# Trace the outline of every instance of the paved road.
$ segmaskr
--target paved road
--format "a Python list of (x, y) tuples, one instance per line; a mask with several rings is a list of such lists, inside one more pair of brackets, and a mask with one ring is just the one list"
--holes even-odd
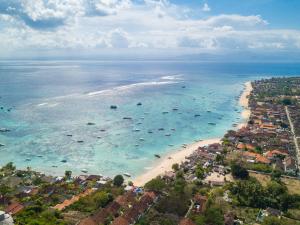
[(295, 144), (296, 150), (297, 160), (298, 168), (300, 168), (300, 152), (298, 143), (297, 139), (300, 137), (296, 137), (293, 123), (292, 122), (289, 111), (287, 106), (285, 106), (285, 109), (287, 116), (291, 129), (292, 135), (293, 135), (293, 139)]

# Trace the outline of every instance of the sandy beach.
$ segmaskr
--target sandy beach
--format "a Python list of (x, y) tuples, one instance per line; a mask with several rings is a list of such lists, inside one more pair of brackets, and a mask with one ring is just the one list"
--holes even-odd
[(242, 111), (241, 115), (244, 121), (245, 122), (240, 123), (237, 127), (239, 129), (246, 126), (250, 116), (251, 112), (248, 106), (249, 100), (248, 96), (249, 96), (252, 90), (252, 87), (251, 82), (247, 82), (246, 81), (244, 90), (239, 100), (239, 104), (243, 107), (243, 111)]
[(159, 175), (163, 174), (168, 171), (172, 170), (172, 165), (175, 163), (180, 163), (186, 160), (186, 157), (192, 154), (198, 147), (220, 142), (220, 138), (216, 138), (214, 139), (210, 139), (197, 142), (187, 145), (186, 144), (186, 148), (183, 148), (169, 154), (160, 159), (154, 167), (143, 174), (139, 176), (133, 180), (134, 185), (141, 186), (143, 186), (145, 183)]
[[(205, 146), (211, 144), (220, 142), (222, 138), (214, 138), (195, 142), (191, 144), (186, 145), (186, 146), (159, 159), (157, 163), (150, 169), (141, 175), (133, 179), (134, 185), (138, 186), (142, 186), (149, 181), (154, 178), (168, 171), (172, 170), (172, 165), (176, 163), (180, 164), (180, 163), (185, 161), (187, 156), (191, 155), (198, 147)], [(251, 112), (248, 106), (248, 97), (252, 90), (251, 82), (246, 82), (244, 90), (239, 100), (239, 104), (243, 107), (242, 116), (244, 122), (239, 124), (236, 128), (240, 128), (246, 125), (249, 118)]]

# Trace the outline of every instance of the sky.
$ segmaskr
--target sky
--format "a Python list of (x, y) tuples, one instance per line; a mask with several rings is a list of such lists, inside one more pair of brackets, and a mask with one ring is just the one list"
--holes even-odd
[(234, 59), (244, 58), (249, 59), (293, 59), (300, 60), (300, 0), (155, 0), (0, 0), (0, 59), (51, 58), (55, 59), (82, 58), (96, 59), (131, 58), (194, 58), (202, 60), (215, 58), (222, 59), (230, 57)]

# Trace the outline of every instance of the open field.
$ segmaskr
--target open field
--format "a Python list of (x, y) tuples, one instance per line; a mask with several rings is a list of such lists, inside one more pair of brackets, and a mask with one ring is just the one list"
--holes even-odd
[[(286, 185), (290, 194), (299, 194), (300, 196), (300, 180), (291, 178), (281, 178), (281, 179)], [(266, 186), (268, 181), (272, 180), (271, 179), (270, 175), (260, 174), (255, 173), (251, 172), (250, 171), (250, 176), (254, 177), (258, 180), (260, 181), (263, 186)]]

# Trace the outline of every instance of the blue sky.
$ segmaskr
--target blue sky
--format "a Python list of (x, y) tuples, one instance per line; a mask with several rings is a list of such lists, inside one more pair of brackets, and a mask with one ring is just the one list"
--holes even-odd
[(0, 0), (0, 58), (63, 58), (74, 57), (74, 53), (79, 57), (98, 58), (127, 56), (150, 57), (177, 57), (189, 55), (238, 55), (251, 56), (255, 55), (268, 56), (280, 55), (284, 58), (291, 56), (300, 55), (300, 0), (192, 0), (188, 1), (178, 0)]

